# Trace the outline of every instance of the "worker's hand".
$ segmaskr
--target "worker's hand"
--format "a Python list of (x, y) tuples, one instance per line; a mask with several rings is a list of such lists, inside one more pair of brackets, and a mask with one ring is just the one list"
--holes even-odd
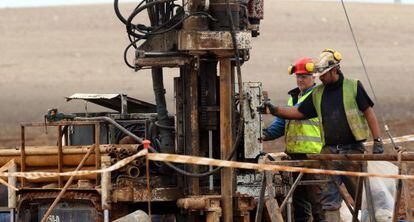
[(259, 113), (266, 114), (266, 109), (268, 109), (270, 113), (271, 114), (275, 116), (276, 116), (276, 114), (277, 106), (275, 106), (268, 100), (266, 101), (264, 101), (262, 105), (258, 107), (257, 106), (257, 110)]
[(377, 139), (374, 140), (373, 151), (374, 154), (382, 154), (384, 151), (383, 146), (383, 142), (381, 138)]

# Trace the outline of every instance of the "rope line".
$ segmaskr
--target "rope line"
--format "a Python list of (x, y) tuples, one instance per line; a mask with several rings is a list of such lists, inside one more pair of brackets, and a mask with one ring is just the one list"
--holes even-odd
[(345, 16), (355, 45), (362, 65), (365, 74), (374, 97), (374, 99), (377, 104), (378, 110), (380, 114), (381, 119), (384, 124), (384, 128), (386, 133), (394, 147), (397, 151), (398, 147), (394, 141), (389, 128), (385, 120), (383, 113), (383, 111), (378, 101), (379, 101), (374, 90), (374, 88), (370, 78), (368, 74), (364, 60), (361, 52), (354, 32), (344, 3), (344, 0), (341, 0), (342, 7), (344, 11)]

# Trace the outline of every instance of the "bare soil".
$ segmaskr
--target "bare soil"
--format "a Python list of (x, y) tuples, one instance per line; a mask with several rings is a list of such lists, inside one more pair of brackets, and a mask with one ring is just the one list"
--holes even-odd
[[(84, 104), (80, 102), (65, 103), (64, 97), (76, 92), (93, 93), (125, 93), (133, 97), (154, 102), (150, 76), (148, 71), (133, 72), (123, 64), (122, 53), (128, 42), (123, 25), (117, 19), (110, 4), (96, 5), (17, 9), (0, 9), (0, 18), (0, 147), (19, 145), (19, 122), (40, 121), (48, 108), (57, 107), (63, 112), (84, 111)], [(261, 27), (261, 36), (253, 41), (250, 61), (243, 66), (243, 81), (261, 81), (275, 103), (282, 104), (286, 102), (288, 90), (295, 86), (295, 82), (286, 72), (287, 66), (302, 56), (316, 57), (322, 49), (329, 47), (339, 50), (343, 55), (342, 68), (345, 75), (360, 79), (364, 83), (366, 90), (370, 90), (340, 4), (332, 2), (294, 1), (277, 1), (266, 3), (264, 20)], [(414, 75), (410, 75), (414, 58), (412, 47), (414, 43), (414, 5), (346, 3), (350, 18), (378, 99), (376, 111), (382, 113), (396, 136), (411, 133), (414, 120), (412, 99), (413, 92)], [(167, 99), (170, 111), (175, 112), (173, 105), (172, 78), (178, 74), (178, 69), (167, 69), (164, 79), (167, 92)], [(43, 136), (37, 133), (27, 135), (29, 141), (35, 143), (45, 143), (52, 135)], [(134, 6), (126, 4), (124, 8), (125, 15)], [(101, 109), (90, 105), (89, 111)]]

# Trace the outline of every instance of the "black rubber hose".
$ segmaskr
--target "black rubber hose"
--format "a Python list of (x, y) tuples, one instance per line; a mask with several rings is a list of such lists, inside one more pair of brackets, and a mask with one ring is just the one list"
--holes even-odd
[(132, 23), (132, 21), (135, 17), (137, 15), (142, 11), (148, 8), (156, 5), (159, 4), (172, 1), (176, 1), (174, 0), (158, 0), (160, 1), (156, 1), (149, 3), (148, 3), (136, 9), (128, 18), (126, 22), (126, 27), (128, 34), (129, 34), (137, 38), (142, 38), (145, 36), (143, 35), (138, 34), (132, 31), (135, 26)]
[[(127, 20), (123, 17), (119, 9), (119, 0), (114, 0), (114, 10), (116, 15), (119, 19), (120, 21), (126, 25), (127, 24)], [(143, 0), (136, 6), (135, 10), (141, 6), (145, 1), (146, 0)]]
[[(97, 120), (101, 121), (105, 121), (112, 124), (113, 125), (127, 135), (132, 137), (134, 139), (139, 143), (141, 144), (143, 140), (143, 139), (137, 136), (119, 124), (114, 120), (108, 117), (75, 117), (74, 120), (93, 121)], [(164, 162), (167, 166), (180, 173), (187, 176), (192, 177), (204, 177), (209, 176), (216, 173), (224, 167), (218, 167), (213, 170), (203, 173), (194, 173), (188, 172), (177, 167), (171, 163), (169, 162)], [(228, 159), (226, 160), (230, 160), (232, 159), (234, 155), (240, 139), (240, 136), (233, 145), (233, 150)], [(155, 153), (160, 153), (151, 147), (149, 147), (149, 151)], [(240, 133), (237, 135), (241, 135)]]

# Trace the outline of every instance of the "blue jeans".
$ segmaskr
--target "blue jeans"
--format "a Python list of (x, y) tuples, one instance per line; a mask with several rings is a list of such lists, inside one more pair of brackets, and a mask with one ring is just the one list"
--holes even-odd
[[(328, 179), (332, 179), (327, 184), (322, 185), (322, 193), (321, 197), (322, 209), (326, 211), (332, 211), (339, 210), (341, 206), (343, 200), (334, 182), (335, 181), (338, 185), (345, 184), (348, 191), (355, 201), (357, 182), (357, 177), (341, 176), (328, 176), (327, 180)], [(364, 147), (362, 143), (357, 143), (355, 144), (351, 144), (344, 146), (331, 146), (327, 145), (322, 148), (321, 154), (364, 154)], [(349, 160), (348, 162), (326, 161), (327, 162), (322, 164), (328, 169), (336, 170), (349, 171), (353, 171), (360, 172), (362, 169), (362, 164), (359, 164), (355, 161), (353, 165)]]

